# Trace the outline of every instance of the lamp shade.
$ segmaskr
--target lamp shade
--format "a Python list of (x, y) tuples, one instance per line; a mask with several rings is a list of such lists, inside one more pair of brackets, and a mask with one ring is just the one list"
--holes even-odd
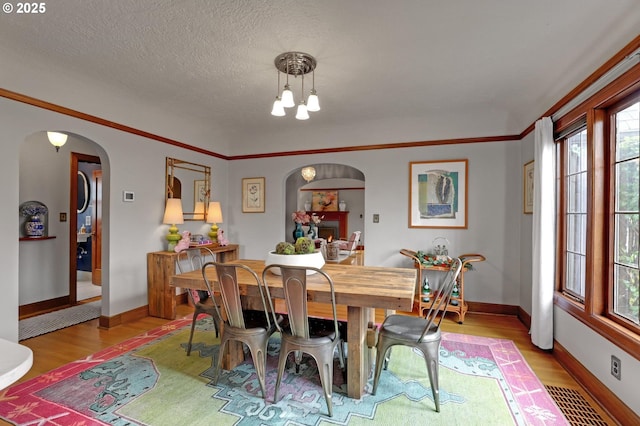
[(310, 94), (307, 101), (307, 110), (311, 112), (316, 112), (320, 110), (319, 100), (316, 92), (314, 88)]
[(60, 147), (64, 145), (66, 143), (68, 135), (64, 133), (48, 131), (47, 136), (51, 144), (56, 147), (56, 151), (58, 151)]
[(163, 224), (184, 224), (182, 205), (181, 199), (177, 198), (171, 198), (166, 201), (165, 211), (163, 220)]
[(285, 111), (281, 100), (278, 96), (274, 102), (273, 107), (271, 113), (274, 116), (285, 116)]
[(295, 102), (294, 100), (293, 93), (290, 89), (290, 86), (287, 84), (284, 89), (282, 93), (281, 99), (281, 103), (284, 108), (290, 108), (295, 106)]
[(223, 223), (223, 219), (221, 209), (220, 202), (210, 202), (207, 213), (207, 223)]
[(301, 102), (298, 107), (297, 112), (295, 118), (299, 120), (305, 120), (309, 119), (309, 114), (308, 114), (306, 105), (302, 102)]

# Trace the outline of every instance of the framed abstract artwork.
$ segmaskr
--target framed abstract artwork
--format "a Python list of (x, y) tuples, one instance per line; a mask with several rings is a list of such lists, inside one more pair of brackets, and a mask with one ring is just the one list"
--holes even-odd
[(265, 213), (265, 177), (255, 177), (253, 178), (242, 178), (242, 213)]
[(534, 162), (533, 160), (523, 165), (523, 214), (533, 214), (533, 200), (534, 178)]
[(409, 228), (467, 228), (467, 211), (468, 159), (448, 160), (413, 162), (409, 162)]
[(312, 191), (312, 211), (338, 211), (338, 191)]

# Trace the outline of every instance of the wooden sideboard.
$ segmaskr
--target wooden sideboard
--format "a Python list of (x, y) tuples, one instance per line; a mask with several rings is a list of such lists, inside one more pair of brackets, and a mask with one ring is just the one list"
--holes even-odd
[[(167, 319), (175, 319), (176, 315), (176, 298), (175, 287), (169, 286), (169, 278), (176, 274), (176, 262), (178, 254), (174, 252), (164, 251), (147, 253), (148, 306), (149, 304), (149, 315)], [(209, 247), (216, 255), (218, 262), (228, 262), (238, 259), (238, 244), (230, 244), (226, 246)]]

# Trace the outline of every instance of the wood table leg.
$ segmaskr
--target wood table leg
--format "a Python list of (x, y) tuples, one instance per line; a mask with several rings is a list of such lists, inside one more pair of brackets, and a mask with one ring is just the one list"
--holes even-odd
[(369, 309), (365, 308), (349, 306), (347, 309), (348, 329), (347, 327), (348, 340), (347, 344), (348, 348), (347, 367), (347, 393), (349, 397), (356, 399), (361, 399), (364, 394), (364, 390), (368, 377), (368, 351), (366, 339), (367, 333), (367, 325), (369, 317)]

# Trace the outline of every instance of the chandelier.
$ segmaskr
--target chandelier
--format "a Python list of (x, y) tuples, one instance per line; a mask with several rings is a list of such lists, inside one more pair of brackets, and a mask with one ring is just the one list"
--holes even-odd
[(301, 170), (301, 174), (303, 178), (307, 181), (307, 183), (314, 179), (316, 172), (315, 168), (311, 166), (307, 166), (309, 167), (305, 167)]
[[(279, 55), (275, 58), (274, 63), (278, 73), (278, 78), (277, 95), (272, 108), (271, 114), (275, 116), (286, 116), (285, 108), (293, 108), (296, 104), (293, 93), (289, 84), (289, 76), (297, 77), (301, 75), (301, 93), (296, 115), (296, 119), (303, 120), (307, 120), (309, 116), (308, 112), (320, 111), (319, 100), (315, 88), (315, 70), (317, 63), (314, 57), (306, 53), (300, 52), (286, 52)], [(312, 87), (306, 103), (304, 99), (304, 75), (312, 72)], [(286, 74), (286, 82), (281, 95), (280, 93), (280, 73)]]

